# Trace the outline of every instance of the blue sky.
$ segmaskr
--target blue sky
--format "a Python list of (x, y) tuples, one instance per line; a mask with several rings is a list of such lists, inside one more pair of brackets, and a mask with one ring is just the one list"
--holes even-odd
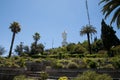
[[(11, 22), (16, 21), (20, 23), (21, 27), (21, 32), (17, 34), (15, 39), (14, 46), (14, 47), (20, 43), (20, 42), (24, 42), (24, 45), (28, 45), (30, 46), (33, 41), (34, 41), (32, 36), (33, 36), (35, 32), (36, 32), (40, 33), (41, 37), (39, 43), (43, 43), (44, 44), (46, 49), (51, 48), (52, 46), (52, 42), (54, 42), (53, 45), (53, 47), (57, 47), (61, 46), (62, 39), (62, 35), (61, 35), (64, 30), (66, 30), (67, 34), (67, 39), (68, 43), (78, 43), (79, 41), (82, 42), (87, 39), (86, 36), (80, 36), (79, 33), (80, 29), (85, 25), (88, 24), (87, 15), (86, 13), (85, 0), (0, 0), (0, 38), (0, 45), (2, 45), (7, 51), (8, 53), (10, 45), (12, 36), (12, 33), (9, 28)], [(101, 10), (102, 6), (98, 4), (100, 0), (88, 0), (89, 11), (91, 23), (95, 28), (96, 26), (97, 34), (94, 36), (97, 36), (99, 39), (100, 37), (101, 25), (101, 21), (103, 17)], [(117, 31), (117, 35), (120, 39), (120, 31), (114, 25), (114, 29)], [(106, 23), (109, 23), (110, 19), (109, 17), (106, 21)]]

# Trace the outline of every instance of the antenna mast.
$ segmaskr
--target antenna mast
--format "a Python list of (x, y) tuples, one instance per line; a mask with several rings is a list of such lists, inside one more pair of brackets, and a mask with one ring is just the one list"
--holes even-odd
[(88, 20), (88, 21), (90, 27), (90, 19), (88, 6), (87, 0), (86, 1), (86, 7)]
[[(87, 12), (88, 22), (89, 26), (91, 26), (89, 13), (88, 4), (87, 0), (86, 0), (85, 4), (86, 2), (86, 8)], [(91, 42), (92, 40), (92, 33), (91, 35)]]

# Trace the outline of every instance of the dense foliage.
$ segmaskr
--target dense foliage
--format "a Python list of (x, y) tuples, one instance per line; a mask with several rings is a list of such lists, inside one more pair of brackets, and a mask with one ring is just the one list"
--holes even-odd
[(105, 49), (109, 51), (111, 47), (115, 46), (120, 45), (120, 41), (115, 34), (117, 32), (113, 30), (113, 27), (111, 27), (104, 22), (104, 20), (102, 20), (101, 27), (102, 25), (101, 32), (101, 38), (103, 42), (103, 44), (105, 48)]
[(105, 74), (99, 74), (93, 71), (87, 71), (85, 72), (81, 75), (77, 75), (79, 76), (72, 80), (112, 80), (112, 79), (109, 75)]

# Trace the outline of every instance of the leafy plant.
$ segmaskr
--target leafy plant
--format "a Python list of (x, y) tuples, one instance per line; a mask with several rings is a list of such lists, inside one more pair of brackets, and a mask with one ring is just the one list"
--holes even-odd
[(84, 73), (80, 75), (80, 74), (75, 78), (72, 80), (112, 80), (112, 79), (109, 75), (105, 74), (99, 74), (93, 71), (85, 71), (87, 72), (82, 72)]
[(90, 68), (97, 68), (97, 63), (93, 61), (90, 61), (88, 65), (89, 65)]
[(13, 80), (26, 80), (26, 79), (25, 75), (18, 75), (20, 76), (15, 76)]
[(45, 72), (41, 72), (40, 75), (41, 79), (40, 77), (40, 80), (46, 80), (48, 78), (48, 74)]
[(64, 76), (63, 76), (58, 79), (59, 80), (69, 80), (68, 77)]
[(69, 64), (68, 62), (67, 68), (70, 69), (75, 69), (79, 68), (79, 65), (78, 64), (74, 62), (70, 62)]

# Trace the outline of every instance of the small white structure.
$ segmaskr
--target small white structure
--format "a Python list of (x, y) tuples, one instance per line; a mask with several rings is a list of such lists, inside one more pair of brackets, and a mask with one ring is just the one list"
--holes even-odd
[(68, 44), (67, 41), (67, 34), (65, 30), (62, 34), (63, 41), (62, 42), (62, 46), (66, 46)]

